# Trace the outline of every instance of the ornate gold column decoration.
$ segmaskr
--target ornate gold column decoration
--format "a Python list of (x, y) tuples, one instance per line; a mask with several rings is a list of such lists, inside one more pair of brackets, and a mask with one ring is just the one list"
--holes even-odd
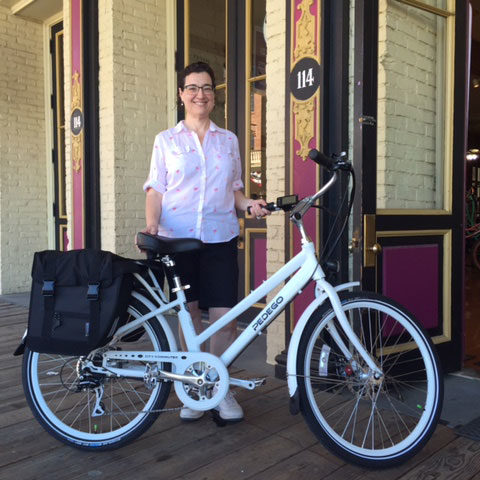
[[(319, 50), (319, 33), (316, 34), (317, 17), (311, 13), (311, 8), (315, 0), (303, 0), (297, 5), (296, 9), (301, 11), (301, 17), (294, 25), (294, 30), (295, 46), (292, 61), (292, 67), (301, 59), (305, 57), (311, 57), (316, 58)], [(294, 152), (305, 161), (310, 150), (309, 145), (310, 141), (315, 137), (315, 96), (305, 101), (301, 101), (292, 97), (292, 111), (294, 114), (294, 126), (295, 130), (294, 137), (300, 144), (300, 148)], [(293, 9), (295, 13), (295, 1)]]
[(314, 124), (314, 115), (315, 105), (314, 96), (305, 102), (300, 102), (294, 99), (292, 106), (292, 110), (295, 115), (295, 127), (294, 138), (300, 143), (300, 147), (294, 152), (306, 162), (307, 157), (310, 150), (309, 143), (311, 139), (315, 137)]
[(313, 0), (303, 0), (297, 8), (302, 12), (300, 19), (295, 25), (296, 33), (296, 44), (294, 54), (294, 59), (295, 61), (304, 56), (315, 56), (316, 52), (315, 38), (315, 27), (316, 21), (315, 17), (311, 14), (310, 9), (314, 2)]
[[(82, 167), (83, 145), (83, 130), (76, 135), (72, 130), (72, 162), (73, 168), (75, 172), (79, 172)], [(76, 70), (72, 78), (72, 87), (71, 110), (72, 114), (76, 109), (81, 111), (82, 105), (82, 93), (81, 86), (79, 82), (79, 74)]]

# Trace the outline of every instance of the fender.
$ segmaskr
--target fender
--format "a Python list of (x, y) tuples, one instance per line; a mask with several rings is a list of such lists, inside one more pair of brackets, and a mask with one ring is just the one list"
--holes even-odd
[[(297, 356), (300, 339), (304, 329), (308, 321), (315, 310), (324, 303), (328, 296), (325, 292), (323, 292), (309, 304), (302, 314), (295, 327), (288, 346), (287, 367), (287, 378), (289, 394), (291, 398), (291, 413), (298, 413), (298, 408), (294, 408), (293, 404), (294, 402), (298, 403), (298, 399), (295, 398), (298, 386), (297, 377)], [(347, 290), (360, 285), (360, 282), (350, 282), (336, 286), (334, 290), (338, 292), (340, 291)]]
[[(157, 318), (161, 325), (165, 333), (170, 350), (171, 351), (177, 351), (177, 345), (175, 337), (165, 317), (161, 314), (158, 314), (154, 317)], [(153, 311), (158, 308), (148, 299), (144, 296), (136, 291), (132, 291), (132, 296), (144, 305), (150, 310)]]

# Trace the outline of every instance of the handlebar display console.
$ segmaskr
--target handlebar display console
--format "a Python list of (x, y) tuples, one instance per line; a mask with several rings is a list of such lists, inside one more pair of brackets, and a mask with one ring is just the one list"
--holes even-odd
[(289, 195), (281, 197), (278, 197), (276, 201), (276, 206), (281, 209), (286, 210), (288, 210), (292, 208), (298, 203), (298, 195), (296, 194), (292, 194), (294, 195)]

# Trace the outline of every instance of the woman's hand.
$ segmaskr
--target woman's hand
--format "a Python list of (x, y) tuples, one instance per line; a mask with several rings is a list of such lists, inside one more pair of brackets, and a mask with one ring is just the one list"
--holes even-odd
[(271, 214), (272, 213), (268, 210), (267, 210), (261, 207), (266, 205), (266, 204), (265, 200), (261, 199), (256, 200), (250, 199), (247, 208), (247, 212), (249, 209), (249, 213), (257, 218), (262, 218), (266, 216)]
[(147, 225), (145, 229), (142, 230), (143, 233), (149, 233), (147, 234), (157, 235), (158, 231), (158, 223), (156, 224)]
[[(159, 220), (161, 215), (162, 199), (163, 197), (161, 193), (156, 191), (152, 188), (149, 188), (146, 193), (146, 226), (141, 232), (154, 235), (158, 235), (158, 228)], [(137, 238), (135, 235), (135, 243), (138, 249)]]
[(234, 191), (235, 203), (235, 207), (239, 210), (245, 211), (258, 218), (262, 218), (272, 213), (269, 210), (263, 209), (262, 206), (266, 206), (265, 200), (261, 199), (252, 199), (246, 198), (244, 194), (241, 190)]

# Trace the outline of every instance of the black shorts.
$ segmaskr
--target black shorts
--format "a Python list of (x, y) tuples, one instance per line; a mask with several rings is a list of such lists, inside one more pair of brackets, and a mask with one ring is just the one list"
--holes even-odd
[(216, 243), (205, 243), (203, 248), (199, 251), (176, 254), (173, 257), (175, 261), (175, 270), (180, 278), (183, 285), (191, 285), (185, 292), (188, 302), (198, 301), (200, 309), (207, 309), (213, 307), (223, 307), (230, 308), (236, 305), (238, 297), (238, 278), (239, 272), (237, 256), (237, 236), (228, 242)]

